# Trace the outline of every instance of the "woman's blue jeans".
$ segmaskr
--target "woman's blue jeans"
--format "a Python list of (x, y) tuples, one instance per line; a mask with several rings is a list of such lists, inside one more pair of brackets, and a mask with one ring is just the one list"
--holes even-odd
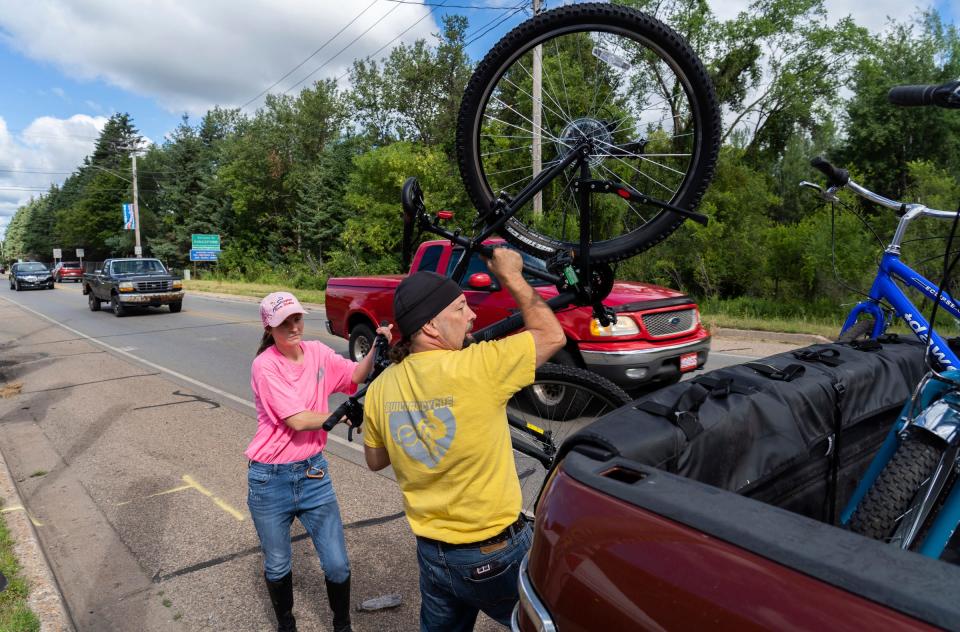
[[(329, 474), (328, 465), (321, 452), (306, 460), (283, 464), (267, 464), (251, 461), (248, 472), (248, 504), (261, 544), (264, 556), (264, 570), (267, 581), (278, 581), (291, 571), (291, 541), (290, 530), (293, 519), (298, 518), (309, 534), (318, 554), (321, 566), (328, 580), (335, 583), (342, 583), (350, 576), (350, 570), (340, 512)], [(316, 478), (322, 472), (322, 478)]]

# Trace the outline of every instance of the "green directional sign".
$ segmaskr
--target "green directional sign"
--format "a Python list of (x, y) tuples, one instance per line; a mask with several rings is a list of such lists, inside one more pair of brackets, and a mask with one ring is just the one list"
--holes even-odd
[(192, 249), (199, 250), (214, 250), (218, 251), (221, 249), (220, 236), (219, 234), (192, 234)]

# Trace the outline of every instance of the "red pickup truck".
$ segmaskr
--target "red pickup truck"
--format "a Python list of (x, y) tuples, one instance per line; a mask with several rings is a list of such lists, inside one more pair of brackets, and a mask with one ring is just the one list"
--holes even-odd
[[(567, 337), (567, 346), (552, 360), (557, 363), (584, 367), (605, 377), (628, 391), (653, 383), (670, 383), (678, 381), (683, 373), (702, 367), (709, 353), (710, 335), (701, 324), (697, 306), (691, 298), (671, 289), (638, 282), (617, 282), (604, 302), (618, 314), (616, 325), (603, 329), (595, 322), (590, 307), (569, 308), (556, 313)], [(349, 339), (350, 356), (356, 360), (370, 349), (376, 323), (386, 320), (393, 323), (393, 293), (404, 275), (332, 278), (328, 282), (325, 301), (328, 332)], [(517, 308), (508, 292), (501, 288), (479, 255), (474, 255), (467, 268), (463, 288), (471, 308), (478, 316), (473, 329), (479, 329), (508, 316)], [(412, 262), (411, 271), (431, 271), (450, 274), (463, 252), (448, 241), (428, 241), (420, 245)], [(557, 295), (557, 289), (548, 283), (531, 278), (530, 282), (545, 299)], [(527, 266), (544, 266), (539, 260), (523, 254)], [(490, 244), (504, 243), (499, 240), (489, 240)]]

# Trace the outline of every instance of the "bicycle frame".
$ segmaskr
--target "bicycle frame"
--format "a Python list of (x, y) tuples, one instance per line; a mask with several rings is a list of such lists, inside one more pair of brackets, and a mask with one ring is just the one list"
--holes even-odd
[[(853, 326), (861, 315), (873, 316), (875, 322), (870, 338), (878, 338), (884, 331), (888, 323), (881, 301), (888, 303), (894, 312), (927, 347), (928, 352), (941, 366), (941, 371), (952, 373), (955, 379), (960, 360), (905, 293), (901, 285), (917, 290), (928, 300), (939, 300), (938, 305), (956, 319), (960, 319), (960, 309), (951, 296), (900, 260), (900, 246), (912, 219), (922, 216), (954, 220), (956, 213), (931, 209), (919, 204), (903, 204), (876, 194), (850, 180), (847, 173), (825, 163), (817, 167), (831, 179), (831, 186), (825, 191), (814, 185), (827, 201), (836, 201), (835, 192), (845, 186), (864, 198), (898, 212), (901, 218), (890, 244), (886, 248), (866, 301), (857, 303), (847, 317), (840, 334)], [(898, 449), (901, 437), (910, 428), (917, 428), (944, 442), (944, 453), (929, 480), (902, 518), (890, 540), (905, 550), (913, 545), (924, 523), (935, 511), (935, 505), (956, 463), (960, 435), (960, 398), (946, 386), (947, 377), (939, 381), (936, 373), (928, 373), (904, 407), (841, 514), (839, 524), (848, 525), (857, 508)], [(956, 485), (948, 494), (943, 508), (934, 515), (930, 529), (919, 545), (918, 552), (929, 557), (939, 557), (960, 521), (960, 485)]]
[[(880, 305), (881, 300), (889, 303), (898, 317), (902, 319), (920, 340), (928, 345), (932, 356), (938, 360), (945, 369), (960, 369), (960, 360), (941, 336), (932, 328), (927, 320), (895, 281), (896, 280), (923, 293), (930, 300), (936, 299), (938, 291), (937, 286), (902, 262), (899, 257), (899, 252), (892, 252), (888, 249), (884, 254), (879, 265), (878, 273), (869, 292), (870, 300), (859, 303), (849, 313), (841, 331), (843, 333), (856, 323), (860, 315), (867, 314), (874, 318), (874, 328), (871, 337), (875, 338), (881, 336), (886, 327), (886, 315)], [(960, 319), (960, 308), (944, 290), (940, 297), (940, 306), (955, 318)]]

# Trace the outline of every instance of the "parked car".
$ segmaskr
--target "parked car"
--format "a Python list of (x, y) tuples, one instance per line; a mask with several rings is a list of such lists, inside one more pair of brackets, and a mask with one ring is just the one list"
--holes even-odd
[(18, 291), (31, 288), (54, 289), (54, 282), (53, 277), (49, 269), (43, 263), (37, 262), (20, 262), (12, 265), (8, 277), (10, 289)]
[(74, 282), (82, 282), (83, 270), (81, 263), (77, 261), (69, 261), (65, 262), (61, 261), (54, 266), (52, 273), (55, 282), (60, 283), (64, 282), (68, 280)]
[(99, 269), (83, 275), (83, 294), (87, 296), (90, 311), (99, 311), (102, 302), (108, 302), (113, 313), (119, 317), (127, 313), (129, 309), (136, 307), (158, 307), (166, 304), (172, 313), (181, 312), (184, 293), (182, 289), (182, 280), (170, 274), (158, 259), (107, 259)]
[[(556, 313), (567, 338), (567, 346), (551, 359), (557, 363), (584, 367), (603, 376), (629, 391), (655, 384), (667, 384), (679, 381), (683, 374), (703, 366), (707, 359), (711, 337), (700, 321), (698, 309), (694, 300), (680, 292), (656, 285), (633, 282), (616, 282), (604, 302), (618, 314), (617, 324), (603, 329), (594, 319), (590, 307), (569, 308)], [(377, 322), (394, 322), (393, 294), (404, 275), (332, 278), (328, 282), (325, 299), (328, 332), (349, 339), (349, 354), (356, 361), (370, 349)], [(502, 288), (478, 254), (469, 263), (462, 285), (470, 307), (478, 315), (473, 329), (478, 330), (515, 312), (516, 305), (508, 291)], [(463, 252), (448, 241), (435, 240), (420, 244), (411, 266), (411, 272), (427, 270), (450, 275)], [(557, 294), (557, 287), (531, 277), (530, 282), (546, 300)], [(544, 264), (525, 254), (524, 261), (529, 265)], [(503, 240), (493, 239), (488, 244), (502, 244)]]

